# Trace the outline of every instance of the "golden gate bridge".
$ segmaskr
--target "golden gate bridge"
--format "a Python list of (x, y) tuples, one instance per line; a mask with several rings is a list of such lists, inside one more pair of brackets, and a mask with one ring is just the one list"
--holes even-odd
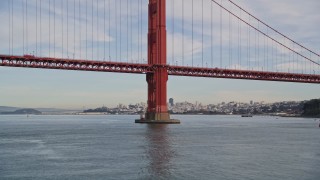
[[(138, 123), (179, 123), (179, 121), (170, 119), (167, 106), (167, 85), (168, 75), (237, 79), (309, 83), (320, 84), (320, 55), (295, 41), (253, 15), (231, 0), (203, 0), (199, 1), (189, 0), (151, 0), (147, 1), (137, 0), (45, 0), (27, 0), (13, 1), (7, 0), (8, 15), (1, 23), (6, 31), (7, 42), (1, 42), (8, 45), (7, 51), (3, 50), (0, 56), (0, 66), (85, 71), (91, 71), (125, 73), (146, 74), (148, 86), (148, 106), (145, 118), (137, 120)], [(167, 42), (167, 23), (171, 25), (169, 42)], [(168, 12), (172, 18), (167, 18)]]

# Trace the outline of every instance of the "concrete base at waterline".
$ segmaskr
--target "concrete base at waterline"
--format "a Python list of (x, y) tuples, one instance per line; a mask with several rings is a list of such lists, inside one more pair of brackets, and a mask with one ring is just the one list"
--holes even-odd
[(135, 123), (148, 124), (180, 124), (180, 120), (173, 119), (167, 120), (150, 120), (142, 119), (139, 119), (135, 120)]

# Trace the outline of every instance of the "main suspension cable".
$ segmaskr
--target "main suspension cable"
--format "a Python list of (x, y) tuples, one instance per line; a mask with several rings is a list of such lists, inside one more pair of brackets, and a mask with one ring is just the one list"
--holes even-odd
[[(300, 53), (285, 45), (279, 41), (269, 35), (268, 35), (259, 29), (250, 24), (246, 21), (242, 19), (238, 16), (233, 13), (229, 10), (225, 8), (225, 7), (218, 3), (214, 0), (210, 0), (213, 2), (229, 13), (235, 17), (240, 21), (241, 21), (249, 26), (254, 29), (261, 34), (267, 37), (273, 41), (289, 50), (294, 52), (305, 59), (306, 59), (311, 62), (315, 64), (320, 66), (320, 61), (319, 63), (312, 60), (304, 55), (303, 55)], [(315, 55), (319, 56), (318, 54), (314, 53)], [(300, 47), (305, 49), (304, 47), (300, 46)]]
[[(231, 0), (227, 0), (231, 3), (240, 9), (247, 14), (252, 17), (256, 20), (261, 23), (275, 32), (279, 34), (290, 41), (304, 49), (319, 57), (320, 57), (320, 54), (317, 53), (309, 49), (293, 40), (280, 32), (267, 24), (261, 20), (254, 16), (252, 14), (245, 10), (241, 7), (235, 3)], [(212, 1), (216, 3), (215, 0), (210, 0)]]

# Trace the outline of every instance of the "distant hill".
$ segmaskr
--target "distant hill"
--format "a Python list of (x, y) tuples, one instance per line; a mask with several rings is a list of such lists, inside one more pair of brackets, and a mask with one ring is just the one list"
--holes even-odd
[(24, 109), (32, 109), (42, 112), (42, 114), (66, 114), (64, 113), (69, 114), (74, 112), (78, 112), (82, 110), (75, 110), (77, 109), (70, 110), (66, 109), (50, 108), (34, 108), (18, 107), (2, 106), (0, 106), (0, 115), (3, 112), (13, 112), (17, 110)]
[(23, 109), (22, 108), (16, 107), (2, 106), (0, 106), (0, 114), (2, 112), (6, 112), (15, 111), (19, 109)]
[(320, 99), (312, 99), (314, 100), (307, 101), (304, 105), (303, 109), (304, 111), (302, 115), (302, 116), (309, 117), (320, 117)]
[(30, 114), (39, 115), (43, 113), (39, 111), (34, 109), (19, 109), (17, 110), (16, 110), (12, 112), (1, 112), (1, 114), (7, 114), (7, 115), (11, 114), (15, 115), (24, 114)]

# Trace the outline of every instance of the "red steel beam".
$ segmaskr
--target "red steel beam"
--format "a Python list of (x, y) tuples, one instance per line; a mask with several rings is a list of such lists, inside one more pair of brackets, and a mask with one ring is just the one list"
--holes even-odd
[(24, 56), (14, 56), (0, 55), (0, 66), (18, 67), (31, 68), (56, 69), (68, 70), (89, 71), (109, 72), (128, 73), (144, 74), (150, 72), (154, 72), (151, 66), (147, 64), (125, 63), (116, 62), (96, 61), (79, 60), (71, 59), (48, 58), (40, 57), (36, 57), (28, 55)]
[(274, 72), (255, 71), (245, 70), (233, 70), (229, 69), (209, 68), (184, 67), (178, 66), (168, 66), (167, 68), (169, 75), (182, 76), (206, 77), (215, 78), (239, 79), (255, 80), (272, 81), (292, 82), (301, 83), (309, 83), (320, 84), (320, 75), (310, 74), (300, 74), (292, 73)]
[(131, 63), (111, 62), (99, 61), (77, 60), (70, 59), (48, 58), (29, 56), (20, 56), (0, 55), (0, 66), (32, 68), (53, 69), (69, 70), (88, 71), (108, 72), (127, 73), (133, 73), (140, 74), (153, 73), (157, 69), (167, 69), (169, 75), (180, 76), (206, 77), (215, 78), (240, 79), (254, 80), (275, 81), (320, 84), (320, 75), (310, 74), (301, 74), (277, 72), (250, 71), (246, 70), (236, 70), (213, 68), (207, 68), (185, 67), (181, 66), (159, 65), (139, 64)]

